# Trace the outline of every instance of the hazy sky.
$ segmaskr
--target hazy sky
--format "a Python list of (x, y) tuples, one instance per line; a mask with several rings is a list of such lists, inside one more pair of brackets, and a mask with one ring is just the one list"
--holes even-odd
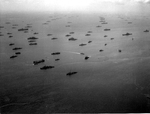
[(150, 8), (150, 0), (0, 0), (0, 11), (37, 11), (43, 11), (47, 10), (52, 11), (87, 11), (85, 12), (94, 11), (106, 11), (110, 12), (123, 11), (135, 11), (135, 12), (139, 11), (148, 12)]

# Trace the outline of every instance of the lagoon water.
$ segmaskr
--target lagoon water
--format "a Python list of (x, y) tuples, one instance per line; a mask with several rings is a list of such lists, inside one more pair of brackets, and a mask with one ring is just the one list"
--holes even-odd
[[(146, 30), (150, 30), (150, 17), (146, 15), (120, 14), (94, 13), (96, 14), (72, 13), (23, 13), (25, 14), (17, 13), (10, 13), (6, 14), (1, 14), (0, 20), (0, 66), (0, 111), (3, 113), (59, 113), (57, 112), (66, 113), (73, 113), (77, 112), (83, 113), (90, 112), (149, 112), (150, 84), (149, 85), (150, 77), (150, 32), (143, 32)], [(28, 38), (33, 37), (39, 38), (36, 41), (37, 45), (29, 45)], [(35, 66), (32, 61), (37, 61), (43, 59), (46, 61)], [(39, 69), (45, 65), (49, 66), (54, 66), (54, 68), (45, 70)], [(22, 52), (14, 58), (9, 58), (16, 53), (14, 52)], [(132, 35), (125, 36), (121, 35), (127, 33), (132, 33)], [(23, 28), (29, 28), (25, 31), (17, 31)], [(16, 47), (20, 47), (23, 49), (17, 50), (12, 50)], [(70, 72), (76, 72), (76, 74), (70, 75), (66, 74)], [(72, 37), (78, 39), (74, 41), (68, 39)], [(51, 54), (56, 52), (60, 52), (60, 54), (53, 55)], [(85, 60), (86, 56), (90, 57), (86, 60)], [(10, 46), (10, 43), (14, 43), (15, 44)], [(85, 44), (84, 46), (80, 46), (80, 44)], [(103, 29), (111, 29), (107, 31)], [(107, 21), (107, 24), (102, 23)], [(70, 34), (70, 37), (65, 36)], [(91, 34), (88, 36), (85, 34)]]

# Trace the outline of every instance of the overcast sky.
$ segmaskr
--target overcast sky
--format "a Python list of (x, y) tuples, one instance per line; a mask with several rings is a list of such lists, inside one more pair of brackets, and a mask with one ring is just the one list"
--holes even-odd
[(125, 11), (133, 11), (137, 12), (141, 11), (145, 12), (149, 12), (150, 6), (150, 0), (0, 0), (0, 11), (37, 11), (58, 11), (83, 11), (87, 12), (92, 11), (106, 11), (110, 12)]

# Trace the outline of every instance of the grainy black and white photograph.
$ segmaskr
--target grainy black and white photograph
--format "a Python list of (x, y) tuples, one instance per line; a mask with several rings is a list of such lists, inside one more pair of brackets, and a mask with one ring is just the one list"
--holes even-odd
[(63, 113), (150, 113), (150, 0), (0, 0), (0, 114), (40, 114)]

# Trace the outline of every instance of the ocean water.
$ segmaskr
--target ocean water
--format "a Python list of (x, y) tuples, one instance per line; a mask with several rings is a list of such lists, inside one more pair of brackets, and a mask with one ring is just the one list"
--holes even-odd
[[(135, 15), (130, 14), (126, 15), (97, 13), (93, 14), (67, 13), (26, 13), (22, 14), (18, 13), (11, 13), (7, 14), (1, 14), (0, 29), (0, 78), (0, 111), (3, 113), (40, 113), (75, 112), (121, 112), (149, 112), (150, 84), (149, 85), (150, 77), (150, 38), (149, 40), (150, 32), (143, 32), (146, 30), (150, 30), (150, 23), (149, 25), (150, 18), (149, 16)], [(37, 45), (29, 45), (28, 38), (30, 37), (38, 37), (36, 41)], [(45, 65), (55, 66), (53, 69), (41, 70), (39, 69)], [(33, 61), (40, 60), (43, 59), (46, 61), (37, 65), (33, 65)], [(22, 53), (15, 58), (11, 59), (10, 57), (16, 53), (14, 52), (20, 52)], [(24, 28), (29, 25), (28, 29), (24, 34), (24, 31), (18, 31), (18, 29)], [(128, 36), (121, 36), (127, 32), (133, 34)], [(70, 76), (66, 74), (70, 72), (78, 72)], [(74, 41), (67, 40), (72, 37), (78, 39)], [(16, 47), (21, 47), (21, 50), (11, 50)], [(51, 55), (55, 52), (61, 52), (57, 55)], [(107, 22), (107, 24), (102, 24), (101, 20)], [(110, 31), (104, 31), (104, 29), (110, 29)], [(83, 46), (78, 46), (81, 44), (86, 44)], [(86, 56), (90, 57), (86, 60), (85, 60)], [(14, 43), (15, 44), (10, 46), (10, 43)], [(53, 41), (52, 38), (58, 38)], [(66, 37), (69, 33), (70, 37)], [(85, 34), (91, 34), (88, 36)], [(54, 59), (60, 59), (57, 61)]]

